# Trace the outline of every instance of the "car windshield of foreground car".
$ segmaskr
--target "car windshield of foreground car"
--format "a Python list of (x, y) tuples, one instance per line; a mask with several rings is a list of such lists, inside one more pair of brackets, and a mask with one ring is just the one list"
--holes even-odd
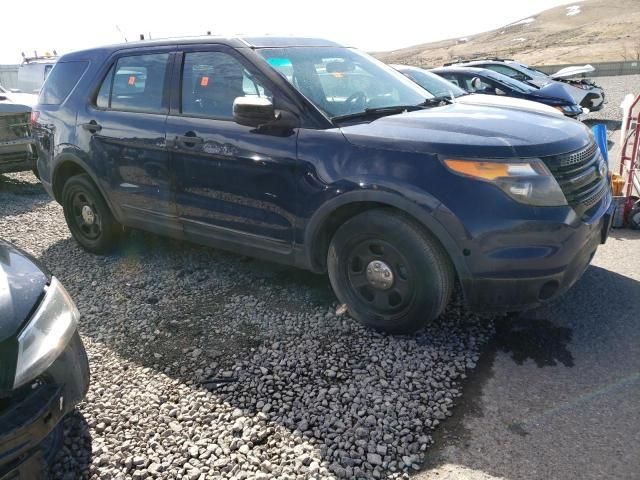
[(416, 68), (408, 68), (410, 69), (400, 70), (407, 76), (433, 95), (436, 98), (444, 99), (445, 98), (458, 97), (469, 94), (461, 88), (435, 74)]
[(354, 49), (335, 47), (292, 47), (288, 48), (267, 48), (258, 50), (271, 66), (283, 75), (294, 87), (328, 116), (334, 120), (352, 118), (361, 114), (392, 114), (403, 109), (420, 108), (433, 96), (395, 70), (365, 54)]

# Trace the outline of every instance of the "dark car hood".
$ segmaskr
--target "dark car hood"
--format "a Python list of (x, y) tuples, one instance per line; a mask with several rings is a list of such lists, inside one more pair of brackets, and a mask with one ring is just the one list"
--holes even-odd
[(511, 108), (502, 108), (455, 103), (446, 106), (383, 117), (372, 122), (342, 127), (342, 132), (350, 143), (363, 147), (474, 158), (505, 158), (555, 155), (579, 149), (590, 143), (589, 130), (582, 123), (559, 116)]
[(49, 283), (50, 275), (29, 256), (12, 245), (0, 240), (0, 342), (16, 334), (18, 329), (27, 318), (33, 308), (39, 301), (44, 291), (44, 287)]
[(571, 104), (575, 103), (574, 97), (570, 93), (565, 86), (560, 83), (556, 82), (552, 82), (542, 87), (536, 91), (531, 93), (530, 96), (539, 98), (544, 99), (557, 99)]

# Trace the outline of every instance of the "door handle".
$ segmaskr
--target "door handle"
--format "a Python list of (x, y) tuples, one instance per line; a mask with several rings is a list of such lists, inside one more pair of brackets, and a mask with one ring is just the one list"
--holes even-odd
[(193, 132), (188, 132), (184, 135), (177, 135), (175, 138), (175, 142), (177, 146), (183, 146), (188, 148), (192, 148), (196, 146), (196, 145), (200, 145), (204, 143), (203, 138), (199, 137)]
[(90, 122), (81, 124), (81, 127), (85, 130), (90, 131), (88, 132), (94, 133), (98, 132), (102, 130), (102, 126), (98, 124), (95, 120), (91, 120)]

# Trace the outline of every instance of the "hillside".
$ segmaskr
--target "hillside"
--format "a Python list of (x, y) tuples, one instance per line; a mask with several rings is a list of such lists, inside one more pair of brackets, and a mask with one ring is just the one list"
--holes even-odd
[(517, 59), (526, 63), (540, 65), (626, 60), (640, 60), (640, 0), (588, 0), (554, 8), (495, 30), (459, 39), (452, 39), (418, 45), (388, 52), (373, 53), (376, 57), (386, 62), (427, 66), (438, 66), (445, 62), (461, 58), (481, 56), (499, 56)]

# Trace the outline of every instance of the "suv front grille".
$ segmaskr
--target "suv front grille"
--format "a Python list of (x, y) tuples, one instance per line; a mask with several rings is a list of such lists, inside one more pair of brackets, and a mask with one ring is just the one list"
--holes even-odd
[(558, 182), (569, 204), (580, 213), (584, 213), (596, 204), (606, 193), (608, 186), (606, 171), (602, 175), (603, 169), (602, 165), (604, 161), (596, 144), (592, 143), (585, 148), (571, 153), (543, 158), (545, 163)]

